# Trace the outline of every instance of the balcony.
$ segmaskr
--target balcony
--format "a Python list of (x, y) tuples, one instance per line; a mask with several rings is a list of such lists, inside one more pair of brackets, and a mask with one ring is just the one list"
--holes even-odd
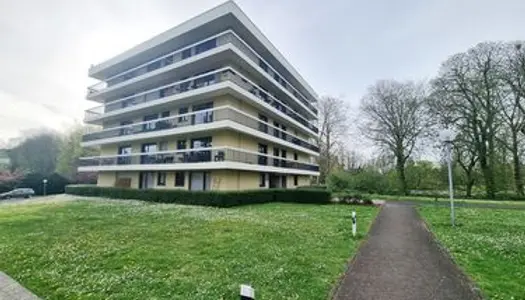
[(312, 144), (307, 141), (253, 117), (235, 108), (227, 106), (217, 108), (202, 110), (186, 114), (156, 119), (155, 120), (120, 126), (86, 134), (82, 138), (82, 142), (89, 142), (104, 139), (125, 136), (130, 136), (150, 132), (160, 132), (167, 130), (178, 128), (190, 128), (197, 125), (210, 123), (228, 120), (255, 130), (262, 133), (268, 137), (275, 137), (301, 147), (318, 153), (319, 149), (316, 145)]
[(262, 89), (254, 83), (242, 76), (231, 67), (227, 67), (202, 74), (194, 77), (179, 81), (117, 100), (86, 110), (85, 115), (85, 121), (89, 122), (104, 117), (104, 114), (116, 111), (165, 98), (174, 95), (180, 94), (223, 82), (231, 82), (256, 96), (258, 100), (266, 103), (298, 122), (317, 135), (318, 129), (309, 121), (272, 95)]
[(180, 49), (111, 77), (104, 81), (88, 87), (88, 96), (120, 83), (122, 83), (137, 77), (184, 60), (191, 57), (229, 43), (233, 45), (254, 63), (261, 72), (267, 73), (277, 86), (281, 87), (289, 93), (290, 97), (297, 100), (317, 115), (317, 110), (313, 104), (301, 93), (288, 82), (245, 42), (232, 30), (229, 30), (201, 41), (197, 43)]
[[(266, 154), (253, 152), (230, 147), (213, 147), (211, 148), (203, 148), (182, 150), (124, 154), (122, 155), (104, 156), (88, 157), (80, 158), (79, 165), (81, 169), (84, 167), (102, 167), (125, 166), (137, 166), (138, 170), (140, 165), (170, 165), (183, 166), (187, 164), (212, 163), (222, 163), (229, 162), (246, 164), (254, 166), (253, 170), (258, 170), (258, 167), (273, 167), (314, 172), (319, 172), (319, 165), (286, 159), (279, 157), (273, 157)], [(226, 164), (218, 164), (215, 168), (219, 169), (224, 168), (231, 168)]]

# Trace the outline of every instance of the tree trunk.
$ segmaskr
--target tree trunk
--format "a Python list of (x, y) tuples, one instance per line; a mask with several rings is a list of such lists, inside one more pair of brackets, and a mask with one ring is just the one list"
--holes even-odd
[(486, 194), (487, 198), (491, 199), (495, 199), (495, 183), (492, 168), (487, 164), (486, 157), (482, 157), (480, 160), (480, 166), (483, 172), (483, 175), (485, 180)]
[(467, 198), (471, 198), (472, 196), (472, 191), (475, 181), (475, 180), (471, 178), (472, 176), (473, 175), (468, 175), (467, 179), (466, 188), (466, 196)]
[(408, 195), (407, 185), (406, 182), (405, 167), (405, 163), (403, 158), (398, 156), (397, 159), (396, 167), (398, 175), (399, 180), (399, 184), (401, 191), (403, 195)]
[(513, 162), (514, 168), (513, 166), (516, 193), (520, 196), (523, 196), (523, 184), (521, 170), (521, 166), (519, 154), (517, 132), (512, 132), (512, 146)]

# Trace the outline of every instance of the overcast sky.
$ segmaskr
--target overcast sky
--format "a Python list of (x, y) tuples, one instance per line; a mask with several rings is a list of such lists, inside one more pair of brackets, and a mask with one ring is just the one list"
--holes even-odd
[[(440, 63), (450, 55), (486, 40), (510, 40), (523, 39), (525, 32), (525, 0), (382, 0), (373, 1), (327, 0), (238, 0), (237, 3), (320, 95), (341, 96), (355, 108), (367, 87), (379, 79), (427, 79), (435, 75)], [(83, 119), (83, 110), (97, 104), (85, 100), (86, 87), (95, 82), (86, 76), (89, 65), (101, 62), (222, 2), (221, 0), (149, 0), (145, 1), (125, 0), (90, 0), (82, 1), (60, 0), (0, 0), (0, 143), (18, 135), (24, 130), (45, 127), (62, 130)]]

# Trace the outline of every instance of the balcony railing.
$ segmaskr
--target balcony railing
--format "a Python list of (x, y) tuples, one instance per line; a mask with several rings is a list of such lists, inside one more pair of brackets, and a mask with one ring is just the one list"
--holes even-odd
[(82, 137), (83, 142), (86, 142), (115, 137), (133, 135), (142, 133), (172, 129), (198, 125), (226, 120), (229, 120), (267, 134), (273, 136), (315, 152), (319, 152), (319, 148), (315, 145), (288, 132), (255, 118), (232, 107), (226, 106), (216, 108), (203, 110), (185, 114), (127, 125), (110, 128), (99, 131), (86, 134)]
[(168, 97), (226, 81), (230, 81), (253, 94), (260, 100), (269, 104), (278, 110), (287, 115), (317, 134), (319, 130), (314, 125), (281, 101), (259, 87), (254, 83), (243, 77), (231, 67), (226, 67), (173, 83), (117, 100), (86, 110), (85, 115), (85, 120), (90, 121), (103, 116), (104, 113), (111, 112)]
[(265, 165), (278, 167), (318, 172), (320, 167), (318, 165), (286, 159), (284, 158), (271, 156), (267, 154), (247, 151), (230, 147), (215, 147), (213, 148), (202, 148), (172, 151), (166, 151), (124, 154), (120, 155), (88, 157), (80, 158), (79, 166), (83, 167), (104, 166), (135, 165), (156, 165), (177, 164), (198, 163), (221, 162), (235, 162), (254, 165)]
[(242, 52), (261, 69), (272, 77), (281, 86), (292, 94), (296, 98), (311, 110), (317, 114), (317, 110), (313, 104), (300, 92), (294, 87), (255, 51), (232, 30), (229, 30), (213, 36), (160, 57), (106, 79), (106, 81), (98, 83), (88, 87), (88, 95), (92, 93), (99, 92), (104, 89), (142, 75), (183, 60), (193, 56), (210, 50), (225, 44), (230, 43)]

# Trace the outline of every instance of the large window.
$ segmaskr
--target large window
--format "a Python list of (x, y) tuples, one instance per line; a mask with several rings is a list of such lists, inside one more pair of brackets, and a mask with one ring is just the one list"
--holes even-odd
[(259, 120), (262, 122), (259, 122), (259, 130), (263, 132), (268, 133), (268, 118), (266, 116), (259, 114)]
[[(133, 127), (124, 127), (120, 129), (120, 135), (128, 135), (133, 133)], [(128, 120), (120, 122), (120, 126), (124, 126), (131, 125), (133, 122), (131, 120)]]
[[(131, 154), (132, 150), (132, 147), (129, 145), (125, 145), (127, 146), (120, 146), (118, 150), (118, 154), (120, 155), (124, 155)], [(131, 162), (131, 156), (119, 156), (117, 160), (117, 164), (130, 164)]]
[[(143, 153), (152, 153), (157, 152), (157, 144), (155, 143), (145, 143), (147, 144), (142, 144), (141, 151)], [(143, 154), (142, 156), (141, 154), (141, 164), (151, 164), (155, 163), (156, 159), (156, 156), (154, 155)]]
[[(189, 110), (188, 107), (183, 107), (179, 108), (179, 115), (187, 114)], [(188, 120), (188, 116), (183, 116), (178, 118), (179, 122), (186, 122)]]
[(260, 173), (260, 178), (259, 187), (265, 187), (266, 185), (266, 173)]
[(193, 112), (198, 112), (192, 116), (193, 120), (192, 124), (199, 124), (208, 123), (213, 121), (213, 111), (209, 111), (201, 112), (198, 111), (207, 110), (213, 108), (213, 102), (193, 106)]
[(186, 149), (186, 140), (177, 140), (177, 150), (182, 150)]
[(191, 57), (191, 48), (187, 49), (182, 52), (182, 59), (185, 59)]
[[(147, 131), (151, 130), (155, 130), (156, 126), (156, 122), (149, 122), (143, 124), (143, 130)], [(144, 122), (151, 121), (157, 119), (158, 119), (158, 114), (152, 114), (144, 117), (143, 120)]]
[(297, 186), (298, 184), (298, 175), (294, 175), (294, 186)]
[(199, 138), (193, 139), (191, 141), (191, 147), (192, 149), (205, 148), (212, 147), (212, 137), (201, 137), (203, 138)]
[(207, 172), (190, 172), (190, 190), (209, 190), (210, 188), (210, 174)]
[[(260, 155), (259, 157), (258, 155), (258, 164), (263, 165), (267, 165), (267, 160), (268, 160), (267, 156)], [(259, 153), (266, 154), (267, 154), (267, 145), (263, 144), (258, 144), (258, 149)]]
[[(189, 155), (186, 160), (189, 160), (189, 162), (204, 162), (211, 161), (211, 151), (209, 150), (201, 150), (199, 151), (193, 151), (189, 153)], [(199, 149), (212, 147), (212, 138), (210, 137), (204, 137), (202, 138), (192, 139), (191, 142), (191, 148), (194, 149)]]
[(216, 47), (216, 39), (211, 39), (196, 46), (195, 49), (195, 54), (198, 54), (206, 51)]
[(181, 171), (177, 172), (175, 172), (175, 186), (178, 187), (184, 187), (185, 185), (185, 173)]

